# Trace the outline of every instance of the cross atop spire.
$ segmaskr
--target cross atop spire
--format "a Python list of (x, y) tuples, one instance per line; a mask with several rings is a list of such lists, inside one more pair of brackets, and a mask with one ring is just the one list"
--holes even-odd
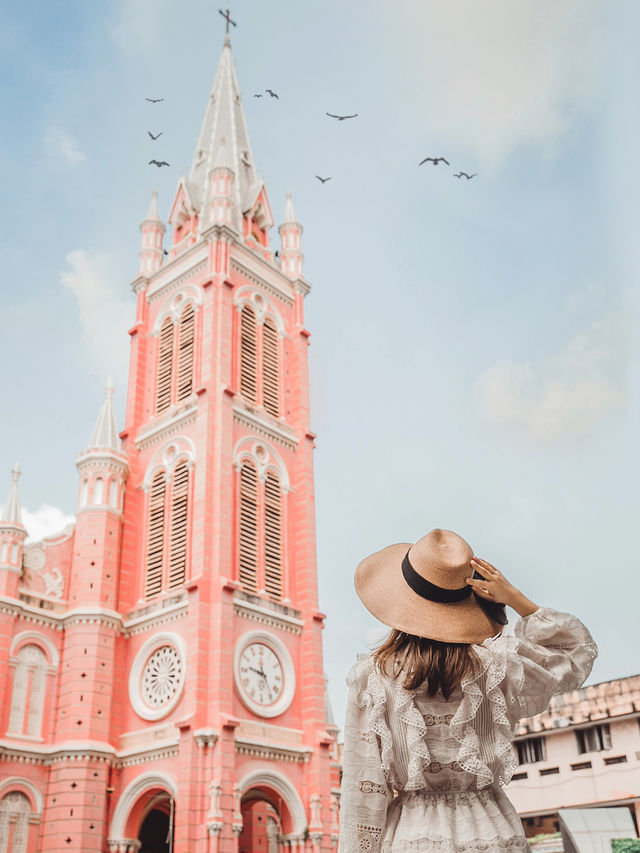
[(112, 400), (114, 388), (110, 377), (105, 387), (105, 399), (100, 410), (96, 423), (89, 442), (89, 449), (103, 449), (120, 451), (120, 441), (117, 430)]
[(229, 27), (230, 24), (236, 27), (237, 23), (230, 18), (230, 10), (227, 8), (225, 11), (219, 10), (219, 14), (220, 14), (225, 18), (226, 22), (226, 32), (225, 45), (228, 41)]
[(6, 502), (4, 506), (0, 523), (18, 524), (23, 527), (18, 490), (18, 482), (21, 472), (19, 465), (17, 461), (12, 471), (13, 482)]

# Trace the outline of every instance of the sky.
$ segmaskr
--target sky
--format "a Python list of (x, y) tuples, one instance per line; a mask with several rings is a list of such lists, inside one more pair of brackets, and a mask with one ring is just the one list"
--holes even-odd
[[(325, 658), (335, 716), (342, 723), (347, 669), (384, 632), (358, 601), (351, 581), (358, 561), (391, 542), (414, 541), (436, 526), (455, 530), (536, 602), (580, 615), (601, 647), (591, 682), (640, 673), (637, 645), (637, 556), (639, 395), (637, 154), (639, 57), (633, 38), (640, 24), (640, 6), (632, 0), (415, 0), (240, 3), (233, 6), (232, 48), (255, 160), (265, 178), (276, 222), (282, 220), (287, 189), (304, 228), (305, 274), (314, 287), (306, 302), (306, 325), (311, 331), (312, 428), (318, 435), (315, 459), (320, 608), (326, 613)], [(2, 278), (0, 357), (4, 368), (0, 406), (0, 501), (18, 459), (25, 524), (34, 539), (56, 531), (72, 519), (77, 491), (76, 457), (89, 438), (110, 375), (120, 423), (125, 404), (129, 337), (141, 223), (154, 188), (166, 218), (181, 171), (188, 171), (223, 41), (225, 27), (216, 5), (204, 0), (110, 0), (57, 4), (37, 0), (0, 9), (0, 79), (3, 119), (0, 135)], [(425, 156), (445, 156), (452, 166), (417, 165)], [(349, 122), (334, 122), (325, 112), (359, 114)], [(158, 154), (172, 165), (160, 171), (146, 162)], [(280, 99), (251, 97), (269, 86)], [(452, 177), (460, 169), (477, 175), (471, 181)], [(153, 144), (146, 130), (164, 134)], [(315, 174), (333, 178), (321, 186)]]

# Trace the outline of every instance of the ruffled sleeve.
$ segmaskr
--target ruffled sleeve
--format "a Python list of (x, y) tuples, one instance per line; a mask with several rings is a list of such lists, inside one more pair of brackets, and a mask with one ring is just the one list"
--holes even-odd
[(586, 627), (574, 616), (547, 608), (540, 608), (532, 614), (517, 621), (515, 628), (516, 645), (515, 654), (509, 655), (504, 690), (509, 716), (512, 726), (523, 717), (533, 716), (545, 710), (554, 694), (575, 689), (582, 685), (590, 673), (598, 652), (597, 646)]
[[(346, 713), (343, 756), (343, 772), (341, 789), (339, 853), (359, 853), (363, 850), (373, 853), (378, 849), (386, 818), (387, 807), (393, 796), (383, 768), (381, 736), (376, 732), (374, 701), (371, 691), (372, 662), (366, 658), (353, 667), (347, 679), (349, 690)], [(375, 703), (379, 706), (380, 696)]]

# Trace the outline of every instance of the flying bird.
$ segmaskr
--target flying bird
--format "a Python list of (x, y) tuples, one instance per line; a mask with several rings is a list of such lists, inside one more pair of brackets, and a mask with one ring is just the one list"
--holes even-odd
[(333, 118), (339, 120), (337, 121), (342, 121), (353, 118), (358, 116), (358, 114), (346, 115), (337, 115), (326, 112), (326, 115)]
[(328, 181), (331, 180), (331, 177), (328, 177), (324, 178), (318, 175), (315, 175), (316, 178), (323, 184)]
[(430, 160), (436, 167), (441, 161), (447, 164), (445, 165), (450, 165), (449, 161), (442, 157), (426, 157), (417, 165), (422, 165)]
[(459, 178), (464, 177), (468, 180), (469, 180), (477, 175), (477, 173), (469, 174), (462, 171), (454, 175), (454, 177)]
[(265, 91), (273, 98), (279, 99), (279, 97), (277, 93), (276, 93), (271, 89), (266, 89)]
[(252, 96), (255, 98), (261, 98), (264, 96), (260, 93), (257, 93)]
[(155, 141), (156, 140), (161, 136), (163, 132), (158, 133), (157, 135), (153, 135), (150, 131), (147, 131), (147, 132), (151, 139)]
[(156, 103), (164, 101), (164, 98), (153, 99), (149, 98), (145, 98), (145, 100), (152, 103)]
[(154, 164), (158, 167), (166, 166), (170, 166), (169, 162), (163, 161), (159, 161), (155, 159), (153, 159), (149, 161), (148, 165)]

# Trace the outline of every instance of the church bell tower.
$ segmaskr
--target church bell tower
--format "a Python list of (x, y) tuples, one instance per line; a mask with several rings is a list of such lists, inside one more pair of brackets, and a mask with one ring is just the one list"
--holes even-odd
[(266, 187), (256, 170), (227, 34), (188, 176), (180, 178), (168, 220), (167, 245), (155, 195), (143, 224), (139, 272), (132, 286), (137, 296), (136, 319), (132, 329), (128, 401), (122, 445), (127, 467), (117, 608), (124, 618), (115, 658), (117, 694), (114, 698), (111, 723), (121, 757), (112, 767), (108, 842), (112, 850), (144, 849), (153, 834), (172, 833), (175, 852), (226, 853), (329, 851), (337, 844), (337, 773), (334, 726), (326, 711), (321, 638), (324, 618), (318, 607), (313, 474), (314, 436), (310, 429), (307, 357), (309, 334), (304, 323), (304, 299), (311, 289), (303, 274), (301, 233), (289, 195), (284, 210), (278, 259), (271, 242), (274, 221)]

